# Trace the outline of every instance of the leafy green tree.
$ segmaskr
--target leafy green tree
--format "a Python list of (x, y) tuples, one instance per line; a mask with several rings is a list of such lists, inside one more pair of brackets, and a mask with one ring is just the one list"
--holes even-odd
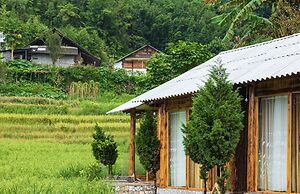
[(57, 61), (59, 58), (61, 54), (62, 39), (61, 38), (57, 33), (50, 31), (49, 32), (46, 36), (46, 44), (48, 49), (50, 53), (50, 56), (52, 60), (52, 64), (54, 65)]
[(22, 40), (23, 38), (22, 33), (24, 33), (24, 24), (16, 15), (7, 13), (7, 15), (5, 15), (1, 16), (0, 21), (0, 31), (4, 32), (5, 36), (5, 39), (6, 43), (11, 50), (11, 58), (13, 61), (14, 57), (13, 54), (15, 49), (19, 46), (22, 45)]
[(108, 135), (105, 135), (105, 134), (102, 128), (97, 125), (96, 125), (94, 129), (95, 129), (93, 136), (92, 148), (93, 154), (96, 159), (97, 160), (104, 165), (108, 167), (108, 174), (111, 179), (113, 174), (112, 169), (112, 165), (114, 165), (118, 156), (118, 154), (117, 145), (112, 136)]
[(255, 12), (261, 5), (262, 3), (266, 1), (267, 0), (251, 0), (237, 1), (231, 0), (227, 2), (224, 2), (221, 8), (223, 11), (223, 13), (219, 15), (212, 18), (213, 23), (217, 23), (220, 25), (225, 25), (223, 24), (228, 23), (230, 24), (225, 35), (223, 39), (225, 41), (231, 41), (234, 37), (235, 34), (238, 29), (238, 25), (242, 23), (243, 24), (247, 23), (251, 25), (252, 29), (252, 30), (256, 28), (262, 24), (269, 26), (273, 25), (272, 24), (268, 19), (262, 16)]
[(93, 29), (87, 28), (78, 28), (80, 29), (70, 26), (65, 26), (67, 27), (61, 29), (68, 37), (75, 41), (79, 44), (84, 48), (91, 52), (93, 54), (101, 59), (101, 65), (107, 65), (109, 60), (109, 54), (107, 53), (108, 49), (104, 40), (100, 38), (97, 31)]
[(178, 76), (196, 66), (210, 59), (214, 55), (209, 51), (208, 46), (199, 43), (193, 42), (177, 41), (179, 42), (168, 44), (166, 51), (163, 53), (159, 53), (151, 58), (147, 65), (147, 71), (145, 79), (141, 81), (141, 85), (144, 85), (144, 90), (149, 90), (159, 85), (168, 81), (177, 76)]
[(223, 41), (222, 40), (221, 38), (218, 37), (214, 38), (208, 45), (207, 43), (208, 49), (212, 54), (213, 52), (213, 55), (216, 55), (223, 51), (229, 50), (234, 46), (232, 45), (231, 45)]
[(237, 90), (229, 80), (225, 69), (219, 60), (216, 65), (212, 66), (208, 79), (205, 84), (193, 98), (193, 105), (191, 117), (188, 126), (183, 130), (185, 134), (184, 141), (185, 151), (193, 161), (202, 165), (200, 170), (201, 178), (206, 179), (209, 170), (216, 166), (220, 169), (221, 172), (217, 181), (221, 190), (221, 193), (224, 194), (226, 190), (226, 180), (230, 174), (225, 166), (232, 158), (234, 154), (240, 138), (240, 133), (243, 128), (242, 119), (243, 121), (243, 113), (241, 109), (241, 98)]
[(174, 77), (173, 72), (172, 65), (170, 62), (170, 56), (162, 53), (153, 56), (150, 60), (147, 65), (147, 71), (145, 76), (140, 78), (138, 82), (141, 87), (141, 91), (138, 91), (138, 93), (142, 93), (147, 91), (167, 81), (172, 79)]
[(170, 62), (172, 65), (174, 73), (174, 76), (178, 76), (187, 71), (211, 58), (213, 55), (208, 49), (207, 45), (204, 45), (200, 43), (194, 42), (179, 41), (175, 43), (169, 43), (166, 50), (166, 53), (170, 55)]
[(217, 4), (221, 3), (220, 9), (222, 13), (212, 18), (212, 22), (220, 25), (229, 24), (227, 31), (223, 39), (225, 41), (230, 41), (234, 39), (238, 43), (237, 46), (243, 46), (240, 42), (247, 40), (254, 40), (262, 36), (275, 37), (277, 38), (295, 33), (297, 28), (299, 31), (299, 2), (292, 0), (282, 1), (284, 0), (252, 0), (234, 1), (236, 0), (223, 1), (207, 0), (207, 2)]
[(137, 152), (139, 156), (141, 164), (142, 164), (147, 171), (153, 175), (154, 179), (155, 190), (156, 192), (156, 172), (159, 170), (160, 166), (160, 143), (157, 137), (157, 131), (156, 120), (155, 120), (153, 112), (146, 112), (142, 120), (141, 125), (136, 138)]
[[(47, 26), (42, 23), (39, 18), (40, 17), (35, 16), (31, 16), (24, 24), (24, 30), (23, 33), (24, 41), (23, 41), (25, 45), (29, 44), (32, 41), (38, 37), (40, 37), (43, 33), (48, 31), (49, 30)], [(24, 33), (25, 30), (26, 33)]]
[(271, 16), (270, 20), (273, 24), (273, 30), (272, 37), (277, 38), (289, 35), (296, 33), (300, 31), (300, 9), (299, 5), (294, 5), (294, 4), (287, 1), (279, 1), (277, 4), (277, 8), (275, 12)]
[(0, 84), (3, 83), (5, 83), (7, 75), (7, 67), (5, 63), (1, 62), (0, 63)]
[(80, 15), (78, 14), (79, 10), (75, 5), (71, 3), (67, 3), (67, 4), (59, 6), (59, 11), (58, 18), (60, 18), (60, 22), (61, 20), (63, 24), (73, 23), (71, 24), (76, 25), (80, 20)]

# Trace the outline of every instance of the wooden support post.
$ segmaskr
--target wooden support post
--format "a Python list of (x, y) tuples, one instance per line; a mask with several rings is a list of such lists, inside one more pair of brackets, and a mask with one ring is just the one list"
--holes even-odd
[(166, 104), (164, 103), (159, 107), (158, 114), (158, 130), (160, 134), (160, 142), (161, 146), (160, 151), (160, 177), (159, 184), (160, 182), (160, 187), (167, 187), (168, 185), (168, 138), (167, 119)]
[(129, 176), (135, 175), (135, 138), (136, 122), (136, 116), (134, 111), (130, 113), (131, 118), (130, 125), (130, 144), (129, 157)]
[[(159, 119), (157, 119), (157, 137), (159, 141), (161, 141), (160, 136), (160, 129), (161, 123), (160, 125), (161, 121), (160, 123)], [(155, 177), (156, 175), (156, 184), (159, 185), (160, 185), (160, 170), (157, 171)], [(159, 113), (160, 115), (159, 111), (160, 110), (156, 111), (157, 118), (159, 118)]]
[(248, 141), (247, 162), (247, 192), (255, 192), (256, 188), (256, 178), (257, 174), (256, 169), (256, 157), (257, 153), (256, 144), (257, 139), (256, 138), (256, 112), (255, 95), (254, 88), (253, 86), (249, 86), (249, 92), (248, 119)]

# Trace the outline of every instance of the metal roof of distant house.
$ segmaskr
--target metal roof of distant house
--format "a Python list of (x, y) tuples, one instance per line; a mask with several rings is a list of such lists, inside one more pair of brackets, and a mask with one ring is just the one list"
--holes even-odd
[(141, 102), (145, 103), (146, 102), (184, 95), (188, 94), (192, 94), (198, 91), (199, 87), (203, 86), (208, 77), (209, 70), (216, 60), (220, 59), (229, 74), (229, 79), (235, 84), (243, 84), (252, 82), (284, 77), (300, 73), (300, 33), (249, 46), (222, 52), (216, 56), (202, 64), (165, 83), (143, 94), (120, 106), (110, 111), (109, 113), (128, 110), (140, 105)]
[[(52, 31), (57, 33), (59, 35), (64, 39), (68, 41), (72, 44), (73, 44), (73, 46), (78, 48), (79, 49), (84, 53), (87, 55), (92, 58), (100, 64), (100, 59), (96, 57), (88, 51), (73, 40), (64, 35), (63, 33), (56, 28), (54, 28), (50, 30), (52, 30)], [(43, 34), (38, 38), (37, 38), (30, 43), (26, 46), (25, 47), (25, 48), (30, 46), (31, 45), (37, 44), (40, 40), (41, 41), (45, 44), (45, 34)]]
[(145, 47), (149, 47), (158, 52), (161, 52), (159, 50), (154, 47), (150, 45), (145, 45), (139, 48), (124, 56), (116, 61), (114, 62), (117, 63), (128, 57), (133, 54), (145, 48)]

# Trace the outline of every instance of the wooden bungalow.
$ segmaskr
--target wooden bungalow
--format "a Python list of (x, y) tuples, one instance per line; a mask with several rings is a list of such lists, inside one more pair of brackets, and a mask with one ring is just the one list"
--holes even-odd
[(132, 52), (121, 58), (115, 62), (114, 67), (116, 69), (124, 69), (131, 72), (140, 72), (145, 73), (146, 71), (146, 66), (149, 59), (151, 58), (154, 53), (158, 52), (160, 51), (150, 45), (146, 45)]
[[(300, 193), (300, 33), (254, 45), (223, 52), (208, 61), (169, 81), (149, 91), (110, 111), (110, 113), (121, 111), (131, 113), (130, 140), (130, 161), (129, 174), (134, 173), (135, 167), (134, 148), (135, 120), (137, 114), (144, 110), (151, 109), (157, 112), (158, 137), (161, 143), (161, 153), (159, 177), (160, 193), (175, 193), (181, 189), (185, 190), (185, 193), (203, 190), (203, 181), (199, 179), (199, 164), (195, 164), (183, 151), (181, 124), (187, 123), (192, 108), (192, 97), (206, 81), (209, 69), (216, 60), (221, 60), (229, 74), (229, 78), (238, 89), (243, 97), (242, 106), (245, 114), (244, 127), (235, 156), (229, 164), (232, 172), (231, 181), (231, 191), (242, 193)], [(212, 169), (209, 175), (209, 189), (211, 190), (215, 182), (217, 169)]]

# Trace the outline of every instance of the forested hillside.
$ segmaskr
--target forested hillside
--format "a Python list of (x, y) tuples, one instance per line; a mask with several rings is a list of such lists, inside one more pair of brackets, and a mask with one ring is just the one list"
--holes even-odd
[(16, 43), (18, 47), (25, 45), (38, 36), (42, 32), (51, 27), (57, 27), (68, 36), (82, 45), (97, 56), (106, 59), (113, 58), (115, 59), (145, 44), (150, 44), (161, 50), (165, 49), (166, 43), (173, 42), (180, 40), (194, 41), (202, 43), (208, 43), (215, 37), (223, 38), (226, 28), (212, 23), (210, 19), (218, 14), (217, 6), (207, 5), (200, 1), (172, 0), (105, 0), (101, 1), (95, 0), (33, 0), (0, 0), (1, 7), (0, 14), (0, 31), (4, 31), (9, 33), (20, 34)]
[(99, 1), (95, 0), (0, 0), (0, 30), (12, 36), (13, 43), (16, 48), (25, 45), (46, 30), (53, 27), (58, 28), (68, 36), (76, 41), (107, 64), (127, 53), (145, 44), (150, 44), (163, 51), (167, 43), (176, 42), (180, 40), (207, 44), (217, 37), (221, 38), (228, 45), (243, 46), (249, 44), (283, 36), (298, 32), (300, 20), (298, 1), (278, 1), (246, 0), (242, 1), (228, 0), (224, 1), (212, 0), (203, 1), (199, 0), (106, 0)]

